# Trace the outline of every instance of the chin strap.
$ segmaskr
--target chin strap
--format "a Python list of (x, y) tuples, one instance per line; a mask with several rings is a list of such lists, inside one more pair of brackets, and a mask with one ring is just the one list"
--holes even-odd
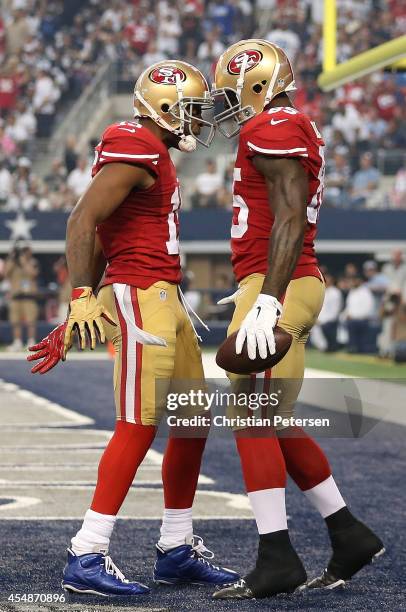
[[(171, 132), (176, 134), (178, 127), (175, 131), (153, 108), (139, 93), (140, 92), (135, 92), (135, 97), (146, 107), (150, 114), (151, 119), (165, 129)], [(138, 117), (142, 116), (135, 110), (135, 116)]]

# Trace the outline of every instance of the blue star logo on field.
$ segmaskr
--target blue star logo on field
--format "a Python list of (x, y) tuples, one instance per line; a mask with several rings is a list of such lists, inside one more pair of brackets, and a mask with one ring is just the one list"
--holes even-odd
[(26, 240), (28, 241), (32, 239), (31, 232), (32, 228), (38, 225), (36, 221), (27, 219), (23, 212), (18, 212), (14, 220), (5, 221), (5, 225), (11, 230), (10, 240), (14, 241), (17, 240)]

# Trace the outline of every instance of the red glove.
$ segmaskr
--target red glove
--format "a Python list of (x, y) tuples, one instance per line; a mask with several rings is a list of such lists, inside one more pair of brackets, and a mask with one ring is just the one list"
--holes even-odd
[(37, 373), (44, 374), (57, 365), (60, 360), (64, 361), (64, 338), (67, 324), (66, 320), (50, 332), (43, 340), (29, 348), (34, 354), (27, 356), (27, 361), (35, 361), (39, 359), (43, 360), (30, 369), (33, 374)]

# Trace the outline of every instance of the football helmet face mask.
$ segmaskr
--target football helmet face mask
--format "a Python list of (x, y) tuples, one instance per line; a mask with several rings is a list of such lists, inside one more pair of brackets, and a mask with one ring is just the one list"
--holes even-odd
[(230, 138), (238, 134), (242, 124), (262, 111), (276, 95), (296, 89), (293, 71), (289, 60), (284, 51), (276, 45), (264, 40), (253, 39), (241, 41), (230, 46), (221, 56), (217, 64), (212, 92), (213, 101), (221, 100), (224, 105), (224, 110), (214, 116), (215, 124), (226, 137)]
[[(180, 137), (179, 148), (184, 151), (190, 151), (196, 149), (196, 140), (208, 148), (213, 139), (215, 130), (213, 123), (203, 118), (203, 112), (213, 108), (213, 103), (207, 82), (202, 73), (195, 67), (185, 62), (176, 60), (160, 61), (146, 69), (137, 80), (134, 91), (134, 117), (148, 117), (165, 129)], [(200, 130), (202, 126), (209, 129), (205, 137), (200, 137)]]

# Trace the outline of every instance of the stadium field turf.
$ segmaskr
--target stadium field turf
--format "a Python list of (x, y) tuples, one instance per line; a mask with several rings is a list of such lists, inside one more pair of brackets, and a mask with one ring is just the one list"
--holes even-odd
[[(71, 612), (119, 611), (123, 609), (172, 611), (177, 610), (295, 610), (356, 611), (385, 610), (393, 612), (404, 610), (404, 571), (405, 559), (403, 511), (406, 504), (406, 492), (404, 487), (405, 427), (380, 421), (361, 438), (322, 439), (320, 443), (327, 452), (336, 478), (352, 511), (379, 533), (388, 550), (378, 563), (366, 568), (340, 592), (305, 593), (268, 600), (230, 603), (211, 600), (212, 588), (184, 586), (178, 589), (152, 586), (151, 575), (154, 559), (154, 544), (158, 536), (162, 494), (159, 477), (134, 486), (130, 494), (135, 506), (149, 500), (151, 520), (145, 518), (118, 521), (111, 548), (112, 557), (129, 579), (134, 578), (151, 584), (153, 593), (134, 602), (75, 597), (63, 604), (43, 604), (37, 608), (32, 605), (11, 603), (7, 598), (13, 593), (61, 593), (60, 582), (66, 547), (80, 524), (80, 517), (89, 503), (94, 476), (81, 488), (71, 482), (80, 479), (73, 466), (62, 486), (54, 464), (41, 476), (49, 481), (41, 485), (30, 483), (30, 472), (24, 472), (25, 453), (33, 452), (37, 435), (47, 451), (61, 457), (70, 453), (79, 460), (83, 453), (92, 453), (96, 443), (70, 448), (71, 440), (66, 432), (72, 432), (73, 440), (99, 435), (114, 426), (110, 379), (112, 364), (107, 361), (69, 362), (51, 372), (46, 379), (29, 375), (26, 363), (18, 361), (1, 361), (0, 378), (93, 420), (90, 424), (60, 428), (56, 422), (53, 427), (25, 427), (14, 413), (14, 426), (6, 426), (0, 456), (0, 465), (8, 465), (8, 474), (2, 479), (0, 493), (0, 517), (7, 515), (10, 520), (0, 520), (0, 535), (2, 546), (0, 581), (0, 612), (23, 610), (28, 612), (65, 610)], [(251, 568), (255, 559), (256, 536), (255, 524), (241, 505), (243, 487), (239, 464), (233, 441), (228, 437), (215, 437), (209, 440), (202, 468), (203, 480), (196, 499), (195, 530), (215, 552), (217, 561), (242, 572)], [(324, 568), (329, 556), (328, 538), (320, 518), (304, 501), (302, 496), (289, 481), (287, 499), (292, 538), (311, 578)], [(22, 495), (39, 497), (39, 503), (26, 510), (6, 511), (11, 497)], [(47, 518), (42, 499), (50, 491), (62, 496), (52, 503), (55, 516)], [(13, 436), (22, 441), (24, 434), (29, 436), (26, 450), (13, 447)], [(159, 437), (153, 445), (157, 456), (164, 451), (165, 440)], [(205, 518), (206, 495), (210, 501), (211, 519)], [(30, 396), (32, 409), (40, 415), (42, 408)], [(68, 516), (75, 497), (77, 501), (73, 518)], [(148, 468), (155, 476), (157, 467), (152, 461)], [(306, 412), (310, 417), (318, 411), (307, 406)], [(57, 419), (70, 417), (59, 410)], [(42, 471), (48, 460), (42, 456)], [(9, 386), (5, 393), (17, 393)], [(18, 512), (26, 514), (17, 521)]]

